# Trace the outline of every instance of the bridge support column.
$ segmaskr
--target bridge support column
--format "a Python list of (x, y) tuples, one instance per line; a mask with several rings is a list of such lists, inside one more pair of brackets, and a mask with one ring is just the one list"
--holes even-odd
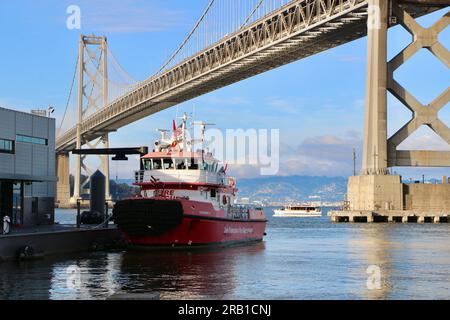
[[(80, 38), (78, 58), (78, 97), (77, 120), (76, 145), (76, 149), (80, 149), (82, 145), (82, 137), (81, 128), (83, 117), (83, 100), (85, 92), (84, 87), (84, 82), (85, 64), (84, 57), (85, 45), (85, 41), (83, 35), (81, 35)], [(74, 185), (73, 195), (71, 199), (71, 203), (75, 204), (80, 197), (81, 191), (81, 177), (82, 159), (80, 155), (76, 155), (75, 158)]]
[(413, 42), (393, 58), (388, 64), (388, 90), (407, 108), (413, 113), (412, 119), (393, 135), (388, 139), (388, 166), (395, 166), (444, 167), (450, 166), (450, 151), (444, 151), (414, 150), (397, 150), (397, 147), (414, 132), (422, 126), (427, 126), (450, 145), (450, 128), (440, 120), (438, 115), (439, 111), (449, 103), (450, 99), (450, 88), (445, 90), (428, 105), (423, 105), (409, 92), (395, 80), (394, 73), (397, 69), (422, 49), (427, 49), (448, 68), (450, 68), (450, 53), (439, 41), (439, 35), (448, 25), (450, 21), (450, 12), (448, 12), (428, 29), (426, 29), (416, 22), (412, 16), (394, 2), (392, 10), (399, 22), (407, 31), (413, 35)]
[[(102, 171), (105, 176), (105, 198), (107, 202), (112, 201), (112, 199), (110, 191), (110, 180), (109, 159), (109, 155), (105, 155), (101, 157), (102, 165)], [(108, 134), (106, 134), (101, 138), (105, 148), (108, 149), (109, 147), (109, 138)]]
[(57, 182), (56, 203), (58, 207), (63, 208), (69, 207), (70, 203), (70, 162), (68, 152), (63, 154), (57, 154), (56, 165), (56, 171), (58, 180)]
[(363, 155), (362, 174), (367, 175), (385, 175), (387, 172), (387, 45), (388, 11), (388, 1), (384, 0), (370, 0), (368, 10), (368, 32), (367, 63), (365, 113), (364, 146)]
[[(108, 106), (109, 97), (108, 84), (107, 59), (107, 37), (87, 36), (80, 35), (78, 62), (78, 108), (76, 140), (76, 149), (81, 149), (84, 145), (88, 148), (95, 149), (102, 143), (105, 148), (109, 147), (108, 131), (105, 131), (101, 137), (97, 140), (90, 138), (83, 130), (83, 121), (87, 115), (92, 112), (97, 112)], [(70, 203), (75, 204), (80, 197), (83, 189), (84, 193), (89, 192), (84, 188), (89, 181), (89, 177), (96, 170), (91, 170), (85, 160), (86, 155), (75, 155), (74, 186), (74, 191)], [(100, 168), (106, 178), (106, 182), (105, 195), (107, 200), (111, 200), (109, 181), (109, 156), (101, 156)], [(82, 170), (85, 175), (86, 179), (82, 180)], [(95, 92), (93, 88), (97, 88)]]
[[(365, 119), (363, 159), (362, 164), (361, 176), (350, 177), (347, 194), (350, 210), (404, 210), (404, 200), (407, 196), (408, 186), (402, 184), (400, 176), (389, 175), (388, 167), (399, 166), (420, 166), (424, 167), (443, 166), (450, 166), (450, 152), (438, 151), (398, 151), (396, 147), (421, 126), (425, 124), (450, 144), (450, 130), (438, 117), (438, 111), (449, 103), (450, 95), (449, 87), (427, 107), (423, 105), (394, 79), (394, 71), (421, 49), (426, 48), (450, 68), (450, 55), (448, 50), (439, 43), (438, 36), (449, 24), (450, 16), (449, 12), (431, 27), (427, 29), (422, 28), (411, 16), (404, 7), (399, 6), (396, 0), (389, 1), (383, 0), (369, 0), (368, 15), (368, 35)], [(413, 112), (413, 118), (389, 139), (387, 137), (387, 94), (388, 90)], [(387, 31), (390, 20), (388, 15), (390, 11), (399, 23), (413, 35), (413, 42), (387, 63)], [(446, 205), (445, 201), (431, 193), (426, 193), (428, 203), (437, 203), (439, 208), (445, 209)], [(439, 186), (439, 191), (448, 194), (444, 186)]]
[(378, 210), (395, 209), (399, 210), (403, 208), (402, 186), (400, 176), (388, 176), (387, 161), (387, 86), (388, 82), (387, 47), (388, 13), (388, 0), (370, 0), (368, 10), (368, 34), (366, 88), (365, 113), (364, 143), (361, 176), (354, 176), (349, 178), (347, 196), (349, 203), (350, 210), (367, 210), (374, 211)]

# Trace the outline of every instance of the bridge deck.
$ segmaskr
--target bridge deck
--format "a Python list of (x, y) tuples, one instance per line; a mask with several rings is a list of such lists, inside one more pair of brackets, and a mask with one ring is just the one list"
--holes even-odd
[[(114, 131), (121, 127), (172, 106), (212, 91), (272, 69), (307, 57), (365, 36), (367, 32), (367, 0), (308, 1), (296, 0), (249, 26), (223, 39), (217, 43), (160, 75), (148, 79), (139, 84), (136, 89), (114, 101), (105, 108), (85, 119), (80, 127), (84, 141), (92, 141), (107, 132)], [(60, 152), (74, 149), (76, 140), (77, 128), (73, 127), (57, 138), (56, 149)], [(440, 9), (437, 3), (436, 7), (409, 5), (408, 10), (415, 17)]]

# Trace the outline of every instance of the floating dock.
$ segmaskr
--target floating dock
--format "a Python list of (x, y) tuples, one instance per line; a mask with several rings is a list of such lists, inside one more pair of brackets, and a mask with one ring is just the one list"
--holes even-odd
[(123, 244), (123, 240), (119, 231), (115, 225), (109, 225), (108, 228), (102, 228), (86, 226), (77, 229), (75, 225), (55, 225), (51, 226), (39, 226), (14, 230), (11, 234), (5, 235), (0, 235), (0, 262), (6, 260), (39, 258), (47, 255), (51, 255), (76, 252), (91, 251), (118, 247)]
[(450, 209), (447, 211), (435, 211), (437, 212), (429, 211), (397, 210), (363, 211), (330, 211), (328, 214), (332, 222), (341, 223), (341, 222), (360, 223), (375, 223), (379, 222), (392, 223), (450, 223)]

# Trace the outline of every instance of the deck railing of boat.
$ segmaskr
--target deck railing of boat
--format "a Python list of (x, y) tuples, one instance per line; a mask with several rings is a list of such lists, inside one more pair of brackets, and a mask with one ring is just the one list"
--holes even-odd
[(237, 205), (229, 207), (228, 211), (228, 215), (230, 218), (237, 219), (245, 220), (249, 219), (250, 207), (246, 205)]

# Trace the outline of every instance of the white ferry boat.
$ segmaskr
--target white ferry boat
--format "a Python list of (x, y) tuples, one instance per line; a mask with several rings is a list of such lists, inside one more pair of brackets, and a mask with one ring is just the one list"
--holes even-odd
[(274, 212), (275, 212), (274, 217), (318, 217), (322, 216), (322, 211), (320, 206), (316, 206), (311, 204), (289, 204), (280, 209), (275, 209)]

